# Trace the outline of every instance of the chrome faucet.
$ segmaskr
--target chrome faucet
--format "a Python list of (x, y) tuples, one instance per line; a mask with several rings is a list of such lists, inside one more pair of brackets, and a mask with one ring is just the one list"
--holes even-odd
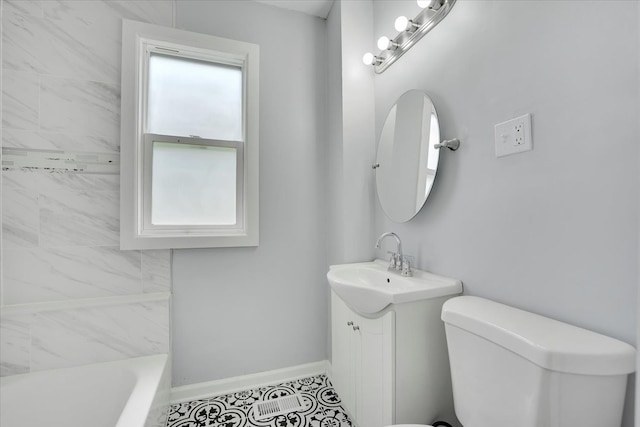
[(389, 270), (400, 270), (402, 267), (402, 245), (399, 236), (392, 232), (386, 232), (379, 236), (374, 248), (380, 248), (380, 245), (383, 239), (390, 236), (395, 238), (396, 242), (396, 252), (389, 252), (391, 256), (390, 259)]
[(413, 257), (403, 255), (401, 241), (398, 235), (392, 232), (384, 232), (378, 239), (375, 245), (375, 248), (380, 248), (380, 245), (383, 239), (390, 236), (395, 238), (397, 247), (396, 248), (396, 252), (390, 252), (390, 257), (388, 271), (399, 272), (403, 276), (407, 276), (409, 277), (413, 275), (411, 268), (410, 261)]

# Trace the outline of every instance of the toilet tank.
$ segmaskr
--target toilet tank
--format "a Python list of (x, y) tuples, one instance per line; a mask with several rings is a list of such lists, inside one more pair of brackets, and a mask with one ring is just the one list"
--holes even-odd
[(594, 332), (478, 297), (463, 296), (449, 299), (443, 306), (442, 317), (445, 325), (451, 372), (456, 415), (464, 427), (587, 427), (619, 426), (621, 422), (627, 378), (635, 369), (635, 349), (626, 343)]

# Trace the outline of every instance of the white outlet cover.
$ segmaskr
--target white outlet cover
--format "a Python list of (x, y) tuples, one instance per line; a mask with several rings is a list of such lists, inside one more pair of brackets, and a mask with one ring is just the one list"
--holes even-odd
[(496, 157), (500, 157), (532, 150), (531, 121), (531, 114), (524, 115), (495, 125), (495, 145)]

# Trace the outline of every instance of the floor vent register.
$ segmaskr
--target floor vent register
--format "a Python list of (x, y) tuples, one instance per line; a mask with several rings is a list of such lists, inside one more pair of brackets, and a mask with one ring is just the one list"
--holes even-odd
[(262, 420), (276, 416), (304, 409), (303, 399), (299, 393), (267, 401), (259, 401), (254, 403), (253, 408), (254, 418), (257, 420)]

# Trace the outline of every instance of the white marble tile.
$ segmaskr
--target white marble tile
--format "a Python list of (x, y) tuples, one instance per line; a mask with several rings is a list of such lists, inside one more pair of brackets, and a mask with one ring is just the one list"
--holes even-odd
[(40, 109), (40, 124), (41, 130), (56, 132), (81, 134), (104, 138), (111, 141), (118, 140), (120, 131), (120, 94), (118, 85), (48, 76), (43, 76), (41, 80)]
[(30, 72), (24, 72), (9, 70), (2, 70), (2, 128), (27, 129), (33, 130), (38, 129), (39, 109), (39, 82), (37, 74)]
[(9, 10), (5, 10), (2, 15), (2, 27), (3, 47), (2, 68), (24, 71), (31, 71), (43, 73), (49, 72), (56, 73), (64, 62), (61, 58), (57, 58), (56, 37), (52, 36), (51, 31), (47, 31), (46, 21), (43, 17), (31, 16), (13, 12)]
[(8, 12), (3, 14), (3, 68), (26, 71), (34, 71), (44, 74), (51, 74), (82, 79), (114, 83), (119, 82), (120, 59), (119, 24), (110, 20), (91, 25), (73, 20), (56, 20)]
[(38, 175), (38, 188), (41, 193), (47, 195), (54, 196), (59, 192), (69, 191), (86, 192), (94, 193), (95, 192), (110, 192), (119, 191), (120, 180), (119, 175), (111, 174), (92, 174), (70, 173), (53, 173), (49, 174), (43, 173)]
[(34, 0), (3, 0), (3, 12), (6, 13), (8, 12), (13, 13), (32, 16), (43, 17), (44, 12), (43, 11), (42, 1)]
[(123, 19), (127, 19), (167, 26), (173, 26), (173, 2), (168, 0), (154, 1), (146, 0), (140, 1), (128, 0), (124, 1), (102, 0), (79, 2), (75, 0), (57, 0), (55, 1), (47, 1), (44, 5), (44, 15), (49, 19), (67, 20), (71, 19), (91, 25), (98, 24), (107, 20), (119, 21)]
[(69, 133), (25, 130), (7, 129), (3, 129), (2, 136), (2, 146), (5, 147), (47, 150), (78, 151), (101, 153), (119, 152), (119, 137), (116, 139), (109, 139), (105, 137)]
[(3, 249), (8, 249), (16, 247), (38, 247), (38, 234), (39, 228), (38, 205), (37, 177), (35, 173), (29, 172), (13, 171), (15, 172), (2, 172), (2, 184), (1, 188), (2, 206), (2, 241)]
[(169, 1), (61, 1), (49, 0), (42, 3), (44, 18), (10, 10), (4, 14), (3, 22), (4, 30), (4, 67), (19, 70), (33, 70), (43, 73), (103, 82), (118, 83), (120, 79), (121, 41), (121, 19), (125, 18), (171, 26), (173, 18), (173, 4)]
[(0, 376), (5, 376), (30, 372), (30, 343), (31, 345), (30, 333), (31, 315), (2, 315), (0, 318)]
[(162, 292), (170, 292), (171, 288), (171, 250), (146, 250), (141, 252), (142, 274), (142, 279), (143, 289), (145, 293)]
[(34, 324), (32, 328), (32, 342), (31, 371), (72, 366), (169, 352), (169, 304), (168, 300), (112, 306), (77, 309), (60, 312), (45, 312), (34, 315)]
[(112, 185), (117, 181), (117, 176), (102, 175), (70, 174), (41, 175), (45, 180), (40, 190), (39, 202), (40, 234), (40, 247), (75, 246), (107, 246), (119, 244), (119, 191), (112, 187), (103, 188), (103, 184)]
[(4, 304), (18, 304), (138, 294), (142, 294), (140, 251), (120, 251), (118, 247), (65, 247), (48, 249), (38, 248), (4, 250), (3, 297)]

